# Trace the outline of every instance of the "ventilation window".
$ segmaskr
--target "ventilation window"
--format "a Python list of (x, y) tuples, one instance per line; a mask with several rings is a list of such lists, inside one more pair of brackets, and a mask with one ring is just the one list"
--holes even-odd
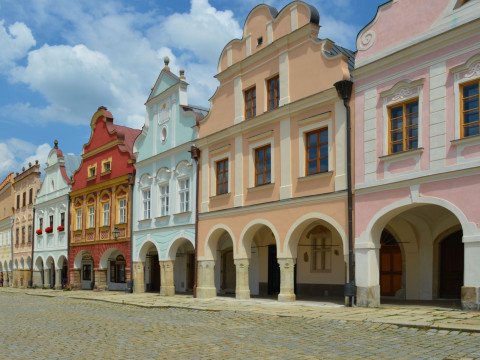
[(262, 45), (263, 41), (263, 37), (259, 37), (258, 39), (257, 37), (257, 46), (258, 46)]

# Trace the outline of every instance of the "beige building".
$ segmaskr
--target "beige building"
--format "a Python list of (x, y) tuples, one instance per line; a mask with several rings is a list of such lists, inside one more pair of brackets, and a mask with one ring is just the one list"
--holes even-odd
[(12, 259), (12, 223), (14, 207), (14, 192), (13, 188), (14, 174), (10, 172), (0, 184), (0, 286), (5, 286), (3, 287), (11, 286), (13, 277), (12, 270), (13, 266)]
[(353, 53), (326, 39), (319, 39), (319, 14), (315, 8), (301, 1), (294, 1), (280, 11), (263, 4), (254, 8), (245, 21), (243, 37), (229, 42), (220, 55), (217, 78), (220, 84), (212, 98), (210, 114), (199, 124), (200, 170), (198, 240), (198, 274), (197, 297), (207, 298), (222, 294), (233, 294), (242, 299), (255, 295), (277, 296), (280, 301), (293, 301), (298, 297), (342, 297), (344, 284), (347, 280), (348, 253), (347, 224), (346, 109), (334, 86), (337, 81), (350, 79), (350, 70), (353, 63)]
[(32, 244), (34, 227), (34, 215), (33, 211), (35, 198), (41, 186), (41, 179), (40, 166), (37, 160), (35, 165), (30, 164), (28, 169), (23, 168), (21, 173), (15, 176), (13, 185), (15, 198), (14, 203), (15, 208), (14, 212), (13, 237), (13, 287), (26, 287), (31, 279), (32, 255)]

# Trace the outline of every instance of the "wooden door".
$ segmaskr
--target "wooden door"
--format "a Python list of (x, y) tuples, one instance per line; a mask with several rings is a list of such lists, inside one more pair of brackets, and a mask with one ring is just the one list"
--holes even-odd
[(277, 254), (276, 245), (269, 245), (268, 248), (268, 294), (271, 295), (278, 294), (280, 291), (280, 269), (277, 258)]
[(222, 266), (223, 274), (223, 284), (222, 289), (227, 293), (235, 293), (236, 283), (236, 271), (233, 256), (233, 249), (229, 250), (223, 251), (223, 257), (222, 255), (223, 263), (223, 268)]
[(402, 288), (402, 257), (400, 248), (395, 238), (388, 232), (384, 230), (381, 240), (380, 259), (380, 290), (381, 296), (395, 296), (396, 292)]
[(445, 298), (461, 298), (461, 288), (463, 284), (464, 264), (464, 246), (462, 240), (463, 233), (460, 231), (449, 236), (442, 241), (440, 247), (440, 297)]

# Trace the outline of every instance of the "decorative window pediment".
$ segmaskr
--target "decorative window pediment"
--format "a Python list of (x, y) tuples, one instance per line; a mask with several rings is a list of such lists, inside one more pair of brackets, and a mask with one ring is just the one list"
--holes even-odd
[(421, 86), (424, 84), (424, 79), (418, 79), (420, 80), (412, 81), (404, 80), (399, 82), (393, 86), (390, 90), (385, 91), (380, 94), (383, 99), (384, 97), (384, 102), (389, 104), (397, 102), (401, 102), (411, 98), (418, 97), (421, 90)]
[(189, 175), (192, 167), (192, 164), (185, 160), (181, 160), (177, 165), (175, 171), (175, 175), (178, 177), (186, 176)]
[(142, 188), (151, 186), (153, 178), (148, 174), (143, 174), (139, 181), (139, 186)]
[(158, 170), (156, 177), (157, 182), (161, 183), (168, 182), (171, 176), (171, 172), (168, 168), (164, 167), (162, 167), (162, 168)]

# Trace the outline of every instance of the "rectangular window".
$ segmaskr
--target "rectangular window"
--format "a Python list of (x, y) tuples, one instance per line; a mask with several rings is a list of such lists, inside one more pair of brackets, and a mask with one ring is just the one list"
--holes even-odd
[(22, 226), (22, 244), (26, 243), (25, 242), (26, 235), (26, 231), (25, 226)]
[(165, 216), (168, 215), (169, 211), (169, 185), (162, 185), (164, 186), (160, 186), (160, 194), (161, 216)]
[(255, 149), (255, 186), (271, 183), (271, 145), (267, 145), (260, 148)]
[(93, 228), (95, 225), (95, 220), (94, 222), (95, 216), (95, 211), (94, 206), (90, 206), (89, 209), (89, 222), (88, 224), (89, 228)]
[(95, 167), (91, 167), (89, 170), (89, 177), (93, 177), (96, 176), (96, 169)]
[(61, 226), (65, 226), (65, 213), (62, 212), (60, 215), (61, 219), (60, 220), (60, 224)]
[(91, 265), (83, 265), (82, 278), (82, 280), (89, 281), (91, 281)]
[(39, 218), (39, 229), (43, 229), (43, 218)]
[(389, 153), (392, 154), (418, 148), (418, 99), (397, 105), (395, 105), (389, 108)]
[(20, 241), (19, 228), (16, 228), (16, 245), (18, 245)]
[(314, 238), (313, 243), (313, 262), (312, 266), (314, 271), (331, 271), (331, 255), (332, 251), (331, 242), (331, 237), (323, 236), (318, 238)]
[(33, 189), (32, 187), (29, 191), (29, 204), (32, 204), (33, 202)]
[(23, 195), (23, 199), (22, 206), (25, 207), (26, 205), (26, 192), (24, 192)]
[(20, 207), (20, 195), (17, 195), (17, 209), (21, 208)]
[(279, 87), (279, 77), (277, 74), (277, 76), (267, 81), (268, 100), (267, 105), (268, 103), (268, 110), (275, 108), (277, 108), (279, 105), (280, 92)]
[(108, 226), (109, 224), (109, 202), (105, 202), (107, 203), (103, 203), (103, 221), (102, 225), (104, 226)]
[(254, 86), (252, 89), (246, 90), (244, 94), (245, 98), (245, 118), (247, 119), (256, 116), (256, 89)]
[(323, 128), (306, 133), (306, 174), (309, 175), (328, 171), (328, 128)]
[(49, 226), (53, 228), (53, 215), (50, 215), (49, 218)]
[(111, 165), (110, 161), (104, 161), (106, 162), (102, 163), (102, 168), (103, 166), (102, 172), (107, 172), (111, 170)]
[(31, 243), (32, 241), (32, 225), (30, 225), (28, 226), (28, 230), (27, 239), (28, 243)]
[(224, 159), (217, 162), (216, 163), (216, 186), (217, 190), (216, 194), (219, 195), (223, 194), (228, 193), (228, 159)]
[(125, 263), (123, 262), (119, 262), (111, 261), (110, 264), (110, 282), (119, 283), (124, 283), (126, 282), (125, 277)]
[(180, 212), (188, 212), (190, 208), (189, 207), (189, 179), (179, 180), (179, 186), (180, 206)]
[(126, 222), (126, 199), (120, 199), (119, 202), (119, 223), (121, 223), (121, 224)]
[(143, 215), (143, 219), (150, 219), (151, 203), (151, 193), (150, 189), (149, 189), (142, 191), (143, 195), (143, 210), (144, 214)]
[(76, 212), (76, 230), (80, 230), (82, 227), (82, 213), (81, 209), (77, 209)]
[(480, 81), (476, 80), (474, 83), (470, 83), (462, 86), (461, 94), (462, 98), (461, 104), (462, 108), (461, 119), (461, 136), (464, 137), (479, 135), (479, 87)]

